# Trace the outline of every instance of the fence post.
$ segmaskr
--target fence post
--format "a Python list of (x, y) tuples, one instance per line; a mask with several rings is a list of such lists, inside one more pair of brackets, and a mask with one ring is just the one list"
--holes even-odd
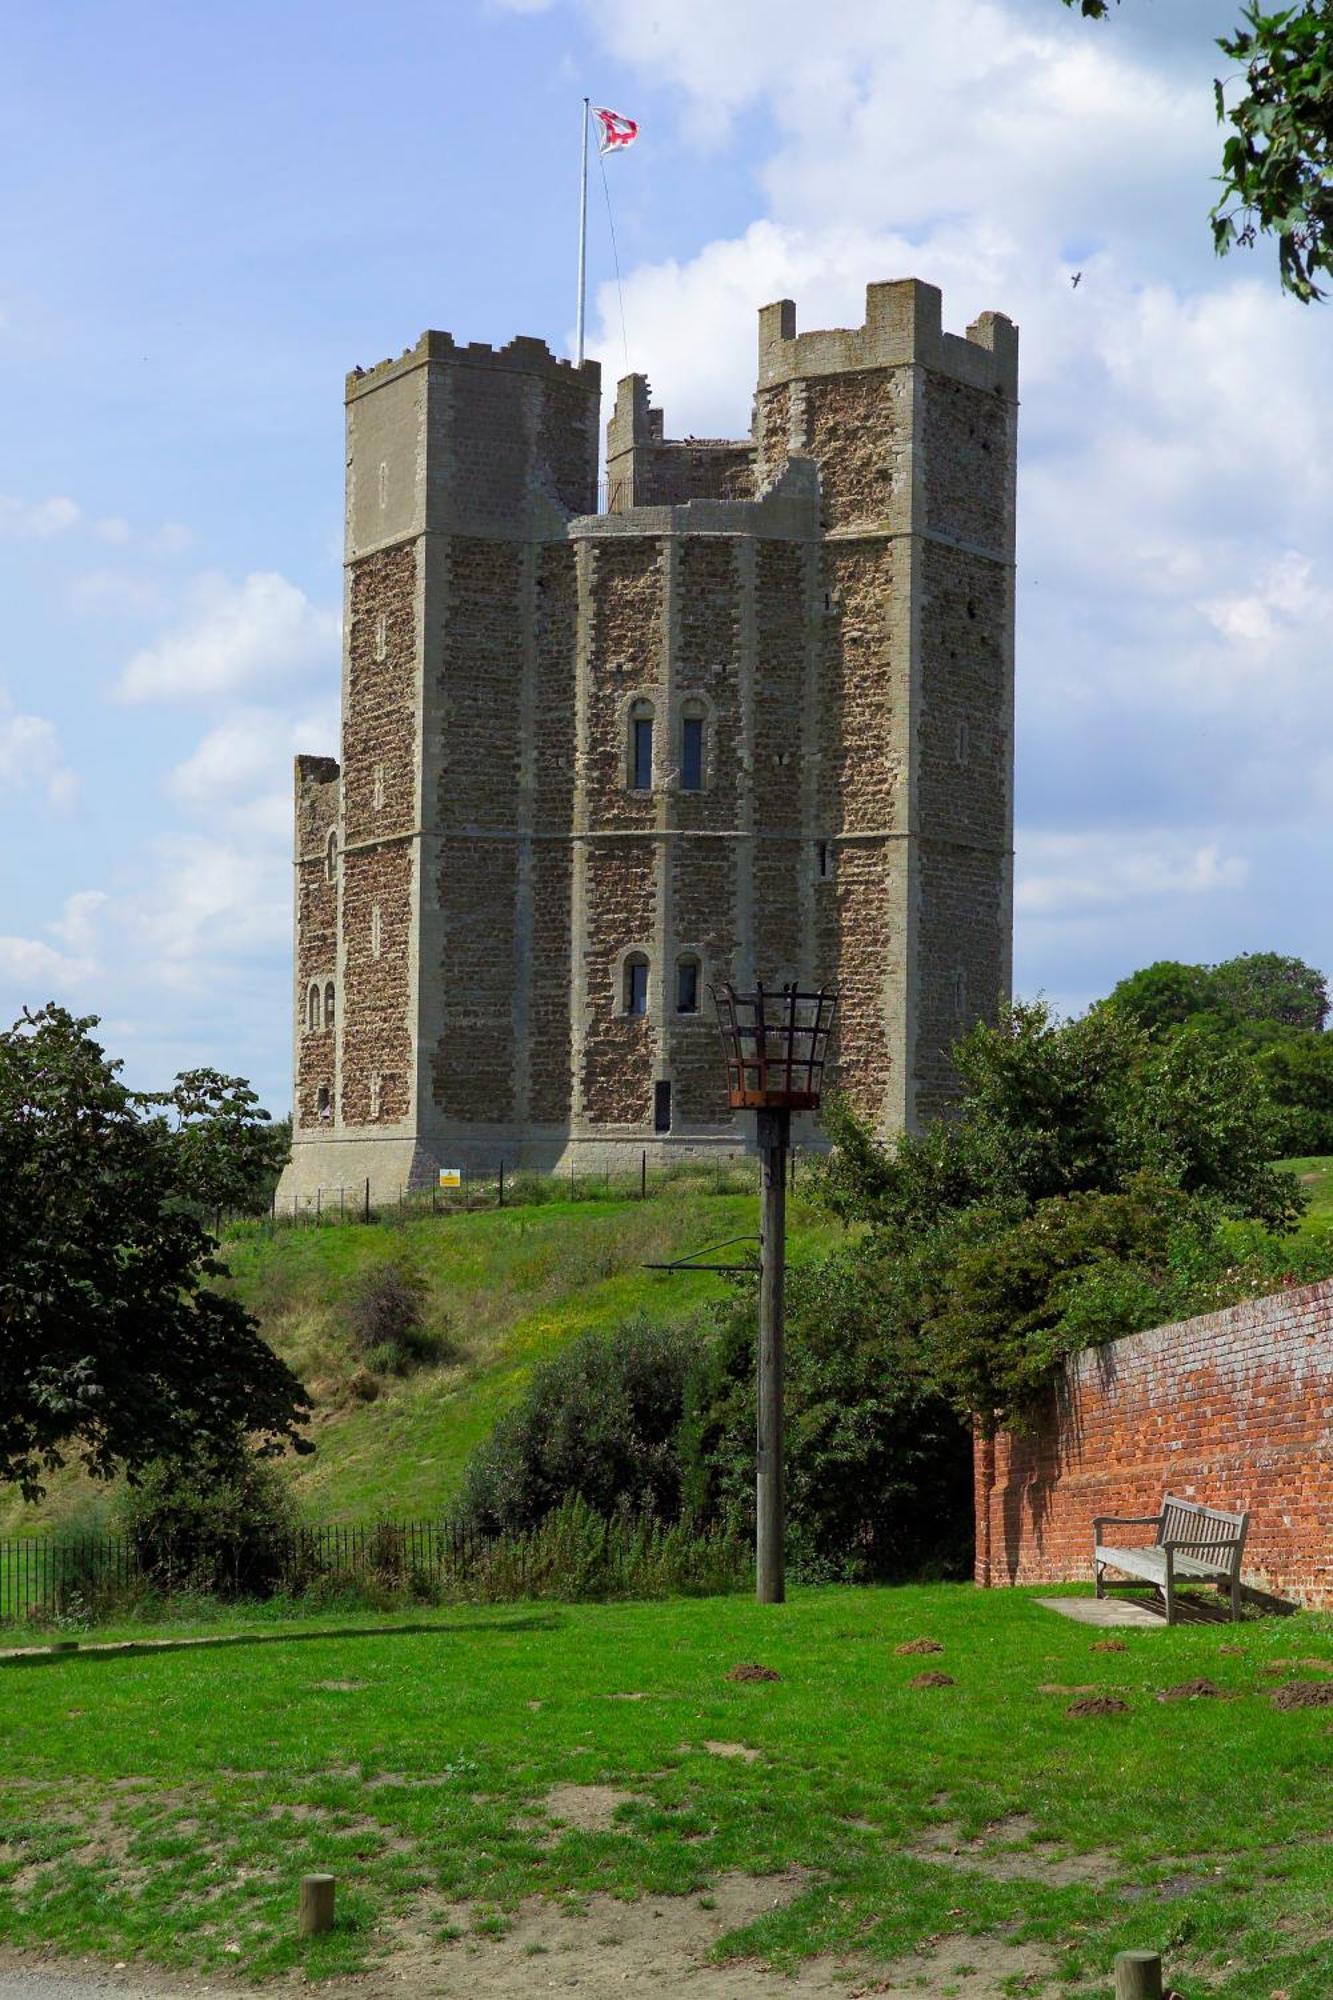
[(322, 1187), (317, 1187), (316, 1197), (315, 1218), (317, 1222), (321, 1219), (322, 1209)]
[(345, 1184), (339, 1188), (340, 1198), (339, 1210), (341, 1219), (345, 1218), (345, 1195), (346, 1193)]
[(370, 1198), (370, 1177), (366, 1175), (364, 1189), (364, 1220), (367, 1224), (371, 1221)]
[(646, 1199), (647, 1187), (647, 1161), (646, 1148), (641, 1153), (640, 1199)]

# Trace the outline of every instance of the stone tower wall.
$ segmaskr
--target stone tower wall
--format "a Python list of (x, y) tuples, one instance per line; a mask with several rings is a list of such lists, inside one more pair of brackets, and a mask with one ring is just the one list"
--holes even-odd
[[(595, 514), (597, 369), (556, 362), (539, 342), (463, 348), (441, 333), (348, 384), (348, 567), (342, 763), (298, 778), (298, 968), (336, 957), (337, 1040), (298, 1029), (298, 1137), (337, 1142), (343, 1173), (385, 1189), (453, 1165), (636, 1161), (641, 1148), (732, 1151), (745, 1140), (727, 1109), (707, 986), (723, 980), (830, 984), (843, 994), (834, 1076), (884, 1131), (917, 1124), (949, 1103), (949, 1043), (1007, 992), (1009, 973), (1016, 334), (1007, 321), (987, 314), (962, 339), (942, 333), (938, 292), (913, 281), (869, 288), (863, 327), (798, 334), (790, 301), (763, 309), (752, 438), (670, 440), (642, 376), (622, 381), (608, 433), (609, 511)], [(703, 720), (704, 782), (686, 791), (680, 764), (685, 713)], [(630, 765), (634, 714), (653, 719), (652, 785), (638, 788)], [(647, 1010), (627, 1008), (626, 960), (647, 959)], [(324, 881), (323, 821), (339, 826), (338, 881)], [(698, 1011), (677, 1005), (683, 961), (699, 967)], [(335, 1117), (310, 1125), (322, 1077), (333, 1072)], [(288, 1184), (309, 1185), (314, 1157), (294, 1165)]]

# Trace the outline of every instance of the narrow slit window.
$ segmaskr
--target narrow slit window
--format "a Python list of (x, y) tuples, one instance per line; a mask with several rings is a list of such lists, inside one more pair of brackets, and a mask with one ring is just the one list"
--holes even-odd
[(372, 1072), (370, 1079), (370, 1122), (379, 1122), (381, 1115), (382, 1090), (380, 1074)]
[(955, 761), (960, 766), (966, 766), (969, 760), (970, 745), (969, 726), (966, 718), (960, 718), (957, 723), (955, 741)]
[(624, 1012), (631, 1016), (644, 1016), (647, 1012), (648, 978), (648, 960), (641, 955), (634, 955), (626, 960), (624, 971)]
[(327, 836), (325, 861), (326, 871), (326, 879), (331, 883), (336, 880), (337, 872), (338, 848), (338, 837), (336, 831), (331, 831)]
[(651, 715), (636, 715), (632, 722), (632, 785), (635, 790), (648, 791), (652, 786), (653, 721)]
[(381, 612), (376, 615), (374, 630), (374, 658), (378, 661), (383, 661), (387, 655), (387, 617), (385, 613)]
[(370, 925), (370, 946), (372, 958), (377, 959), (381, 956), (382, 948), (382, 928), (381, 907), (376, 904), (372, 906)]
[(321, 1085), (318, 1090), (316, 1107), (318, 1119), (322, 1122), (330, 1122), (332, 1117), (331, 1094), (328, 1085)]
[(678, 1013), (690, 1015), (698, 1013), (699, 1004), (699, 963), (697, 959), (687, 957), (680, 960), (677, 967), (677, 983), (676, 1008)]
[(332, 1029), (335, 1024), (335, 990), (333, 982), (328, 982), (324, 990), (324, 1024), (326, 1029)]
[(668, 1133), (671, 1129), (671, 1082), (664, 1080), (655, 1082), (654, 1089), (654, 1130), (658, 1133)]
[(681, 785), (683, 790), (696, 792), (704, 788), (704, 720), (702, 716), (686, 714), (682, 722)]
[(816, 843), (816, 870), (817, 878), (821, 880), (829, 880), (832, 874), (832, 847), (830, 842), (826, 840), (821, 840)]
[(372, 790), (372, 801), (373, 809), (377, 811), (383, 808), (385, 797), (384, 767), (382, 763), (376, 763), (373, 767)]
[(307, 1025), (312, 1030), (318, 1030), (321, 1025), (321, 1011), (320, 990), (318, 985), (312, 984), (309, 989), (307, 999)]

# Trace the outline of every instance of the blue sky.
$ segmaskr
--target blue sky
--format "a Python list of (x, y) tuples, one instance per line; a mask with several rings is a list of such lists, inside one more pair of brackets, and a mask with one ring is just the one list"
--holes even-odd
[[(1333, 525), (1332, 307), (1304, 309), (1278, 296), (1270, 251), (1215, 262), (1204, 223), (1218, 143), (1210, 96), (1232, 0), (1126, 0), (1113, 23), (1086, 24), (1052, 0), (823, 0), (469, 0), (193, 8), (54, 2), (9, 21), (0, 98), (0, 592), (0, 1014), (53, 997), (103, 1016), (105, 1038), (143, 1085), (202, 1061), (252, 1076), (275, 1109), (286, 1105), (289, 1036), (290, 756), (336, 748), (343, 372), (402, 349), (428, 324), (477, 340), (535, 332), (566, 352), (572, 335), (577, 118), (583, 91), (641, 120), (641, 143), (611, 166), (631, 365), (648, 371), (675, 433), (740, 433), (748, 422), (757, 305), (790, 293), (804, 326), (857, 321), (866, 280), (914, 274), (942, 285), (949, 326), (994, 306), (1022, 325), (1017, 986), (1076, 1008), (1149, 958), (1287, 949), (1333, 970), (1327, 898), (1333, 766), (1326, 723)], [(594, 178), (591, 340), (611, 384), (625, 363), (599, 184)]]

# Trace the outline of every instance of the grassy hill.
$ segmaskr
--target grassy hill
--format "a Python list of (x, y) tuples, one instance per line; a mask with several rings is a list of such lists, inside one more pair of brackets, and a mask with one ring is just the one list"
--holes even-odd
[[(627, 1198), (563, 1200), (493, 1211), (278, 1229), (247, 1223), (230, 1231), (223, 1248), (232, 1288), (260, 1321), (266, 1338), (308, 1385), (315, 1399), (314, 1457), (291, 1462), (291, 1478), (309, 1515), (331, 1521), (430, 1517), (456, 1494), (468, 1455), (520, 1393), (534, 1364), (580, 1333), (641, 1313), (660, 1323), (681, 1320), (723, 1294), (723, 1280), (698, 1274), (671, 1275), (643, 1268), (758, 1229), (755, 1193), (714, 1192), (711, 1183), (683, 1180), (642, 1201)], [(382, 1377), (374, 1401), (363, 1400), (352, 1386), (364, 1371), (348, 1337), (343, 1302), (355, 1273), (404, 1249), (429, 1281), (432, 1315), (457, 1345), (458, 1359), (404, 1378)], [(82, 1504), (91, 1488), (80, 1476), (67, 1473), (56, 1480), (42, 1509), (25, 1507), (13, 1489), (0, 1489), (0, 1534), (32, 1532)], [(796, 1201), (790, 1207), (792, 1262), (821, 1254), (844, 1233)]]

